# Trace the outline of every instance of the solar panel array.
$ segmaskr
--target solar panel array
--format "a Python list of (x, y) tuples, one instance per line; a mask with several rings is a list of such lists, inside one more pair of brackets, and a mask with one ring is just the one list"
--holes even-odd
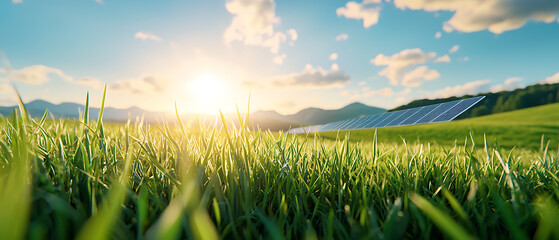
[(402, 126), (424, 124), (444, 122), (451, 121), (464, 112), (482, 100), (485, 96), (476, 97), (420, 107), (385, 113), (344, 120), (329, 123), (321, 125), (315, 125), (291, 129), (287, 133), (323, 132), (326, 131), (351, 130), (398, 126)]

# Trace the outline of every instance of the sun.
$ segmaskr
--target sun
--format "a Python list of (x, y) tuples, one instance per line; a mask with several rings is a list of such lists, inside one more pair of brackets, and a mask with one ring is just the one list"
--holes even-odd
[(198, 77), (193, 81), (188, 83), (187, 86), (190, 92), (194, 93), (197, 97), (203, 100), (213, 98), (223, 93), (225, 89), (223, 82), (218, 79), (212, 75), (205, 74)]
[(216, 112), (223, 107), (224, 101), (227, 97), (226, 86), (223, 81), (210, 74), (204, 74), (197, 77), (191, 81), (186, 83), (186, 87), (189, 92), (195, 97), (196, 104), (195, 111), (198, 112), (205, 113)]

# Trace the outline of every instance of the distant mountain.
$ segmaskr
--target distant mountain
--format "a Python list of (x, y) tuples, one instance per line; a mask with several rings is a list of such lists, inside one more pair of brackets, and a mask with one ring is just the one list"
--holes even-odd
[[(42, 100), (36, 100), (25, 104), (25, 106), (29, 114), (33, 117), (39, 118), (43, 116), (44, 112), (48, 109), (49, 113), (49, 117), (53, 117), (56, 119), (60, 118), (77, 119), (79, 115), (84, 113), (85, 106), (77, 103), (67, 103), (55, 104)], [(110, 121), (125, 121), (128, 119), (134, 119), (142, 117), (144, 114), (144, 119), (151, 122), (163, 116), (163, 112), (150, 112), (137, 107), (132, 107), (124, 109), (113, 108), (111, 107), (105, 107), (103, 114), (103, 119)], [(100, 108), (89, 107), (89, 119), (97, 119), (100, 111)], [(0, 107), (0, 114), (7, 116), (11, 115), (14, 108), (18, 106), (10, 106), (8, 107)]]
[[(386, 112), (385, 109), (369, 106), (357, 102), (348, 105), (340, 109), (328, 110), (317, 108), (306, 108), (294, 114), (287, 115), (283, 115), (275, 111), (260, 111), (250, 114), (249, 119), (249, 124), (252, 129), (273, 130), (271, 131), (286, 130), (294, 126), (320, 124), (363, 116)], [(78, 117), (84, 113), (85, 106), (77, 103), (67, 103), (55, 104), (41, 100), (36, 100), (25, 104), (30, 117), (38, 118), (42, 117), (47, 108), (49, 112), (49, 118), (55, 118), (78, 119)], [(122, 109), (106, 107), (103, 113), (103, 120), (110, 121), (123, 122), (129, 119), (134, 120), (143, 116), (145, 121), (154, 123), (162, 119), (165, 114), (162, 112), (154, 112), (146, 111), (138, 107), (133, 107)], [(221, 120), (215, 116), (205, 115), (198, 115), (198, 118), (205, 124), (209, 125), (217, 123), (220, 126)], [(8, 107), (0, 107), (0, 113), (4, 116), (11, 116), (13, 109), (18, 106), (10, 106)], [(101, 109), (90, 107), (89, 114), (91, 120), (97, 119)], [(191, 121), (195, 121), (196, 118), (194, 114), (185, 114), (180, 117), (184, 122)], [(227, 114), (226, 118), (231, 119), (237, 123), (237, 114)], [(172, 123), (176, 122), (174, 114), (166, 113), (169, 117), (168, 121)]]
[[(271, 121), (275, 122), (278, 128), (282, 129), (286, 129), (286, 126), (293, 126), (306, 125), (323, 124), (336, 121), (381, 113), (386, 112), (386, 110), (381, 108), (369, 106), (358, 102), (355, 102), (340, 109), (328, 110), (317, 108), (306, 108), (294, 114), (286, 115), (282, 115), (274, 111), (258, 111), (251, 114), (250, 118), (252, 118), (252, 123), (263, 123)], [(284, 126), (280, 127), (282, 122)]]

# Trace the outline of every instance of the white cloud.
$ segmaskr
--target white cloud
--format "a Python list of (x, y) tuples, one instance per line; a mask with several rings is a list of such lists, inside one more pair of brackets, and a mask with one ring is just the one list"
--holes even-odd
[(339, 69), (339, 68), (338, 64), (335, 63), (331, 65), (331, 69), (334, 71), (338, 71)]
[(461, 59), (463, 61), (469, 61), (469, 57), (467, 56)]
[(437, 90), (433, 94), (435, 98), (440, 97), (444, 98), (454, 96), (473, 95), (481, 92), (485, 92), (489, 90), (490, 86), (490, 80), (476, 80), (478, 81), (473, 81), (462, 85), (458, 85), (453, 87), (447, 87), (443, 89)]
[(12, 0), (13, 5), (14, 4), (18, 4), (23, 3), (23, 0)]
[(454, 30), (465, 32), (473, 32), (487, 30), (493, 33), (498, 34), (507, 31), (517, 29), (525, 25), (529, 20), (533, 21), (549, 23), (554, 21), (559, 10), (559, 1), (555, 0), (540, 0), (536, 1), (522, 0), (394, 0), (394, 4), (399, 8), (403, 9), (410, 8), (408, 9), (431, 11), (449, 11), (454, 12), (453, 16), (443, 24), (443, 30), (447, 32)]
[(346, 3), (345, 7), (341, 7), (336, 10), (338, 17), (343, 16), (349, 19), (363, 20), (363, 25), (366, 29), (378, 23), (380, 7), (365, 7), (365, 3), (362, 4), (352, 1)]
[(146, 32), (139, 32), (135, 33), (134, 37), (138, 39), (144, 40), (161, 41), (162, 41), (162, 38), (154, 34)]
[(351, 91), (345, 90), (340, 93), (342, 96), (346, 96), (349, 97), (354, 100), (361, 99), (373, 96), (380, 96), (387, 97), (394, 96), (394, 91), (390, 88), (385, 88), (374, 90), (370, 89), (366, 87), (356, 91)]
[(440, 37), (441, 39), (442, 33), (441, 32), (437, 32), (435, 35), (435, 38), (439, 39)]
[(366, 91), (363, 93), (363, 97), (367, 97), (376, 95), (383, 96), (392, 96), (394, 95), (394, 91), (390, 88), (381, 88), (383, 89), (373, 90)]
[(97, 3), (102, 4), (105, 2), (102, 0), (93, 0)]
[(34, 66), (29, 66), (18, 70), (12, 69), (8, 77), (12, 80), (34, 85), (40, 85), (50, 81), (51, 80), (50, 75), (56, 75), (66, 81), (71, 82), (73, 81), (73, 78), (65, 74), (62, 70), (55, 68), (48, 67), (43, 65), (32, 65)]
[(366, 84), (366, 82), (365, 81), (362, 81), (358, 82), (358, 85), (361, 86), (365, 86)]
[(283, 64), (284, 61), (286, 57), (286, 54), (284, 54), (274, 57), (273, 62), (274, 60), (274, 63), (279, 65)]
[(449, 49), (449, 53), (454, 53), (458, 51), (459, 49), (459, 45), (454, 45), (453, 47)]
[[(9, 69), (9, 62), (6, 58), (5, 63), (8, 67), (4, 69), (0, 69), (0, 82), (16, 81), (34, 85), (41, 85), (51, 81), (52, 74), (69, 83), (87, 86), (98, 90), (102, 90), (105, 83), (97, 78), (88, 76), (77, 79), (64, 73), (62, 70), (42, 65), (34, 65), (22, 68), (23, 69)], [(144, 94), (163, 93), (169, 88), (170, 82), (167, 78), (148, 75), (140, 78), (126, 79), (118, 80), (107, 86), (111, 89), (134, 94)]]
[(510, 91), (524, 86), (519, 84), (519, 82), (523, 79), (519, 77), (512, 77), (507, 79), (506, 79), (504, 83), (502, 84), (496, 85), (490, 88), (491, 92)]
[(296, 41), (298, 38), (298, 34), (295, 29), (290, 29), (286, 31), (288, 32), (287, 33), (289, 37), (292, 41)]
[(423, 81), (428, 81), (433, 80), (440, 77), (440, 75), (436, 70), (430, 69), (426, 66), (420, 66), (405, 74), (403, 78), (402, 85), (408, 87), (418, 87), (423, 84)]
[(445, 55), (441, 56), (435, 59), (434, 61), (435, 63), (442, 62), (450, 62), (451, 60), (449, 56), (448, 55)]
[(165, 92), (169, 87), (170, 83), (168, 79), (162, 77), (152, 76), (145, 76), (138, 78), (126, 79), (118, 80), (108, 86), (110, 89), (120, 91), (131, 94), (160, 94)]
[(432, 59), (437, 55), (433, 52), (423, 52), (418, 48), (414, 49), (406, 49), (402, 51), (391, 56), (387, 56), (380, 54), (370, 61), (377, 66), (387, 66), (379, 72), (379, 76), (384, 76), (389, 79), (392, 85), (397, 85), (401, 82), (404, 75), (411, 68), (415, 65), (422, 64)]
[(338, 56), (338, 54), (336, 53), (332, 53), (329, 57), (330, 60), (333, 61), (337, 60)]
[(411, 92), (411, 89), (409, 88), (407, 88), (401, 91), (396, 92), (396, 102), (400, 104), (402, 104), (406, 102), (407, 101), (409, 101), (408, 96)]
[(283, 86), (321, 88), (325, 88), (340, 87), (346, 84), (351, 81), (351, 77), (344, 72), (345, 71), (340, 70), (337, 64), (333, 64), (330, 70), (326, 70), (320, 67), (315, 68), (311, 65), (307, 64), (304, 70), (300, 73), (294, 73), (287, 75), (283, 76), (273, 77), (272, 80), (273, 85), (278, 86)]
[(348, 39), (348, 34), (342, 33), (336, 37), (336, 41), (344, 41)]
[(17, 98), (12, 88), (8, 83), (4, 83), (0, 82), (0, 105), (6, 106), (13, 105), (16, 103), (16, 98)]
[(547, 77), (543, 83), (551, 84), (558, 83), (559, 83), (559, 72), (549, 77)]
[[(285, 33), (275, 31), (274, 26), (280, 24), (280, 18), (276, 17), (275, 12), (275, 4), (273, 0), (231, 0), (226, 3), (226, 7), (227, 11), (234, 15), (231, 25), (227, 29), (224, 34), (224, 42), (228, 45), (235, 41), (239, 41), (246, 45), (260, 46), (269, 48), (272, 53), (278, 53), (281, 43), (285, 42), (287, 38)], [(291, 41), (295, 41), (297, 37), (295, 29), (291, 29), (286, 33), (290, 35)]]
[(103, 90), (104, 85), (105, 83), (97, 78), (86, 76), (87, 77), (83, 77), (75, 81), (74, 82), (74, 83), (91, 87), (98, 90)]

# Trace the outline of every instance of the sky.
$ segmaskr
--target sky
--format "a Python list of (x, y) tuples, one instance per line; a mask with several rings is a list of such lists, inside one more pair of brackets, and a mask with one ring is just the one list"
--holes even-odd
[(152, 111), (174, 111), (175, 103), (180, 113), (216, 114), (219, 110), (232, 113), (237, 107), (242, 111), (275, 110), (283, 114), (291, 114), (308, 107), (335, 109), (354, 102), (385, 108), (393, 108), (416, 99), (445, 97), (508, 90), (534, 84), (559, 82), (559, 0), (371, 0), (349, 1), (246, 0), (162, 1), (89, 0), (79, 1), (20, 0), (0, 1), (0, 105), (7, 106), (16, 102), (12, 85), (16, 87), (25, 102), (41, 99), (56, 103), (68, 102), (85, 103), (86, 93), (90, 93), (92, 106), (100, 106), (103, 85), (107, 85), (106, 106), (121, 108), (136, 106)]

